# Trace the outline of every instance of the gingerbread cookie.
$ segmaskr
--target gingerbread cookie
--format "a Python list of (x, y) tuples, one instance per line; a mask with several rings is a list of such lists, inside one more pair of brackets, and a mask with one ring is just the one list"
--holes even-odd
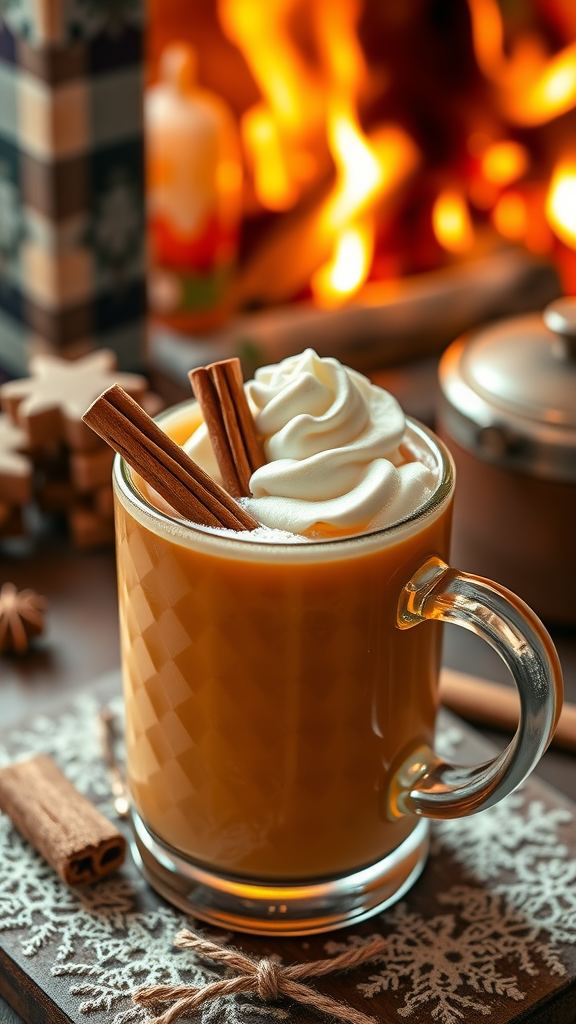
[(30, 460), (23, 452), (27, 445), (26, 433), (20, 427), (16, 426), (8, 416), (0, 415), (0, 501), (8, 506), (22, 506), (30, 500), (32, 495), (31, 481), (32, 477), (32, 465)]
[(8, 382), (0, 387), (0, 400), (2, 407), (26, 432), (30, 446), (34, 449), (49, 449), (64, 441), (74, 451), (92, 450), (101, 444), (100, 440), (82, 421), (82, 415), (97, 397), (114, 383), (118, 383), (137, 401), (142, 401), (148, 385), (142, 376), (118, 371), (115, 354), (103, 348), (77, 360), (64, 360), (52, 355), (43, 354), (32, 357), (30, 364), (31, 377)]

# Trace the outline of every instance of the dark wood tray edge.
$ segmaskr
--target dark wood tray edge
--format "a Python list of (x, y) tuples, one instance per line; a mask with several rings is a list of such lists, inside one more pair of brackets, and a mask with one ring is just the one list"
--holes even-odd
[(4, 950), (0, 949), (0, 994), (6, 1001), (25, 1021), (37, 1024), (73, 1024), (71, 1018), (61, 1010), (19, 966)]

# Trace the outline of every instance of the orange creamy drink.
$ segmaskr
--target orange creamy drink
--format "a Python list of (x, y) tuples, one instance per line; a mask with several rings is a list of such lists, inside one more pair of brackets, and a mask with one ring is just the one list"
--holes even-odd
[[(181, 518), (125, 461), (117, 457), (114, 466), (123, 673), (126, 700), (127, 767), (136, 860), (150, 884), (184, 911), (220, 927), (271, 935), (303, 935), (359, 922), (400, 899), (424, 868), (429, 843), (429, 819), (462, 817), (492, 805), (524, 781), (550, 742), (562, 703), (561, 669), (551, 640), (536, 616), (520, 599), (498, 585), (447, 565), (454, 480), (453, 464), (443, 444), (427, 429), (406, 419), (396, 400), (361, 375), (311, 351), (259, 370), (243, 388), (239, 376), (212, 406), (197, 388), (206, 423), (193, 401), (167, 412), (159, 423), (176, 443), (170, 455), (168, 439), (139, 410), (124, 420), (104, 395), (103, 437), (116, 425), (115, 445), (170, 497), (177, 477), (170, 466), (188, 465), (189, 478), (197, 488), (203, 476), (213, 490), (227, 476), (234, 529), (207, 525), (224, 521), (203, 517), (203, 525)], [(488, 641), (507, 663), (520, 692), (522, 712), (515, 738), (490, 761), (472, 768), (443, 762), (433, 750), (442, 620), (460, 624)], [(219, 423), (225, 428), (231, 402), (252, 462), (243, 466), (243, 484), (230, 473)], [(164, 443), (165, 475), (156, 475), (141, 453), (160, 451)], [(211, 493), (205, 482), (202, 502), (184, 506), (203, 516)], [(199, 372), (204, 387), (210, 374), (229, 372), (220, 364)]]
[[(443, 479), (436, 441), (424, 429), (411, 425), (395, 458), (397, 466), (424, 460), (432, 486), (418, 490), (421, 514), (397, 525), (367, 530), (322, 523), (293, 536), (272, 529), (254, 534), (196, 528), (176, 518), (140, 484), (144, 498), (129, 500), (117, 486), (116, 522), (130, 786), (136, 810), (156, 837), (200, 866), (249, 880), (293, 882), (337, 876), (374, 863), (399, 846), (415, 827), (417, 818), (391, 819), (387, 803), (392, 775), (407, 755), (420, 745), (433, 743), (442, 626), (432, 621), (410, 632), (397, 629), (397, 607), (402, 586), (429, 556), (448, 557), (452, 490)], [(182, 445), (199, 425), (198, 407), (192, 402), (165, 415), (161, 426)]]

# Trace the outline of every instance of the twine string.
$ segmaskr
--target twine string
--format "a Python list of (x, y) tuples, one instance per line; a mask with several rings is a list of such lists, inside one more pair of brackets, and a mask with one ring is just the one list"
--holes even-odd
[(166, 1003), (173, 1004), (153, 1020), (150, 1024), (170, 1024), (191, 1013), (208, 1001), (235, 994), (254, 994), (266, 1002), (273, 1002), (281, 998), (289, 998), (299, 1003), (312, 1006), (320, 1012), (332, 1016), (346, 1024), (377, 1024), (374, 1018), (300, 983), (299, 979), (318, 977), (339, 971), (352, 969), (381, 955), (385, 949), (385, 940), (380, 936), (375, 936), (362, 946), (353, 947), (332, 958), (284, 966), (269, 958), (256, 960), (238, 950), (219, 945), (188, 931), (181, 931), (175, 938), (174, 945), (226, 965), (237, 972), (236, 976), (213, 982), (201, 987), (159, 985), (141, 989), (132, 994), (134, 1001), (140, 1005), (159, 1008)]
[(281, 982), (280, 973), (280, 969), (277, 963), (270, 959), (261, 959), (258, 964), (257, 968), (256, 977), (257, 993), (262, 1000), (266, 1002), (272, 1002), (278, 1000), (280, 993), (280, 986)]

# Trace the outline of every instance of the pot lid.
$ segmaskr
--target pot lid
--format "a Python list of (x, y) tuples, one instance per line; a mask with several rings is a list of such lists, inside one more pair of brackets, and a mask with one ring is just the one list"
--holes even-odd
[(453, 440), (482, 460), (537, 477), (576, 483), (576, 298), (563, 298), (547, 306), (542, 317), (535, 314), (502, 321), (466, 334), (447, 349), (441, 360), (439, 370), (441, 393), (439, 422)]
[(517, 317), (497, 323), (476, 333), (469, 341), (461, 354), (460, 373), (467, 386), (482, 399), (506, 413), (548, 424), (576, 428), (576, 299), (565, 298), (556, 301), (546, 308), (543, 317), (536, 315)]

